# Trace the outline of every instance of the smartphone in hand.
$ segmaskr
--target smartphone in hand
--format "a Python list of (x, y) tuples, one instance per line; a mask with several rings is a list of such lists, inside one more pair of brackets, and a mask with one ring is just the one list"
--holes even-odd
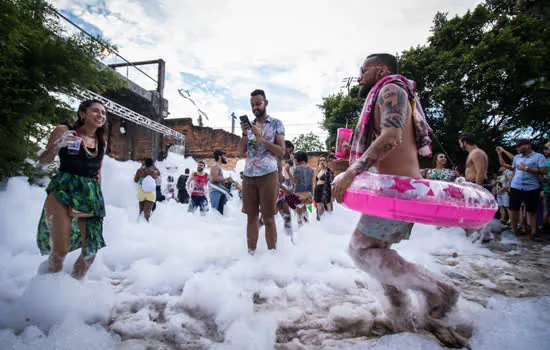
[(243, 115), (239, 117), (239, 118), (241, 122), (241, 124), (246, 124), (250, 127), (252, 126), (250, 121), (247, 115)]

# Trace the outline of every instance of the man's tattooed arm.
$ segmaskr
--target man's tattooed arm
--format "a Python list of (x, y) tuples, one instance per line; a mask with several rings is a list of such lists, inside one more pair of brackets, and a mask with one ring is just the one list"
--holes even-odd
[(378, 108), (380, 112), (380, 134), (367, 150), (350, 168), (357, 174), (367, 170), (385, 157), (402, 142), (404, 124), (409, 103), (406, 91), (400, 87), (394, 84), (387, 84), (380, 92), (377, 100)]

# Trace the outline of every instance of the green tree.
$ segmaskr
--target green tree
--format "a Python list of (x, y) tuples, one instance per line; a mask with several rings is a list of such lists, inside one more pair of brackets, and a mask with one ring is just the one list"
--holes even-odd
[(323, 144), (320, 138), (312, 132), (306, 134), (301, 134), (297, 137), (292, 140), (296, 151), (314, 152), (318, 152), (323, 151), (326, 149)]
[(358, 98), (358, 86), (355, 86), (347, 93), (340, 92), (334, 95), (330, 95), (327, 97), (323, 97), (323, 103), (317, 106), (323, 111), (323, 120), (321, 124), (321, 127), (329, 132), (329, 136), (326, 141), (326, 145), (329, 150), (336, 145), (337, 129), (346, 127), (354, 129), (357, 123), (364, 101), (364, 100)]
[[(492, 164), (496, 166), (497, 157), (494, 150), (497, 145), (510, 145), (519, 136), (528, 136), (538, 144), (550, 137), (550, 17), (548, 8), (542, 0), (488, 0), (462, 16), (450, 18), (444, 13), (436, 14), (427, 44), (406, 50), (399, 55), (400, 73), (417, 82), (417, 90), (429, 122), (435, 133), (434, 152), (440, 151), (443, 147), (455, 163), (463, 165), (466, 154), (458, 146), (458, 136), (460, 132), (471, 132), (477, 135), (481, 147), (488, 151)], [(353, 90), (348, 96), (341, 93), (324, 98), (320, 107), (324, 115), (323, 126), (329, 133), (328, 145), (334, 145), (337, 128), (344, 126), (346, 119), (351, 127), (355, 126), (363, 101), (356, 100)]]
[(452, 159), (459, 159), (462, 166), (465, 155), (458, 147), (457, 139), (460, 131), (476, 134), (481, 147), (487, 150), (492, 163), (496, 166), (495, 145), (509, 145), (519, 136), (527, 136), (539, 143), (550, 137), (550, 86), (549, 82), (550, 60), (550, 22), (537, 5), (542, 1), (517, 1), (493, 0), (477, 6), (474, 10), (463, 15), (448, 19), (446, 14), (438, 13), (435, 17), (431, 35), (427, 45), (409, 49), (400, 55), (401, 73), (415, 81), (430, 123), (437, 137), (449, 153)]
[(99, 38), (90, 39), (80, 34), (69, 35), (62, 29), (52, 7), (46, 3), (36, 0), (0, 1), (1, 20), (0, 31), (0, 106), (0, 179), (10, 176), (28, 174), (32, 167), (28, 159), (36, 159), (36, 153), (39, 149), (38, 142), (46, 136), (53, 125), (74, 120), (76, 113), (65, 101), (64, 96), (75, 96), (78, 88), (101, 92), (107, 89), (119, 87), (124, 84), (114, 71), (97, 63), (102, 50), (111, 46)]

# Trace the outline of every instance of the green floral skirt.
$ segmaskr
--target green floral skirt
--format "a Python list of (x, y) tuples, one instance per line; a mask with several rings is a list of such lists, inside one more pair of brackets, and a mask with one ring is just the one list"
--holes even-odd
[[(93, 217), (79, 219), (86, 220), (86, 238), (84, 244), (85, 250), (84, 254), (86, 259), (95, 256), (98, 250), (106, 246), (102, 233), (103, 229), (103, 220), (105, 213), (104, 199), (97, 179), (75, 175), (67, 173), (59, 173), (53, 177), (46, 190), (48, 194), (53, 192), (56, 199), (61, 202), (71, 206), (80, 211), (93, 214)], [(49, 227), (48, 227), (44, 207), (39, 223), (37, 237), (37, 241), (38, 247), (42, 255), (48, 255), (52, 249), (51, 244)], [(70, 251), (78, 249), (82, 247), (82, 238), (77, 218), (73, 218), (70, 239)]]

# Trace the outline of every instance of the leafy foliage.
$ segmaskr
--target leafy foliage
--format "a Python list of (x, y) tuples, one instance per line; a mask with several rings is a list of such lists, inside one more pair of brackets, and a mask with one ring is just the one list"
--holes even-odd
[(549, 92), (550, 36), (548, 16), (540, 15), (536, 5), (541, 1), (488, 1), (462, 16), (449, 19), (442, 12), (436, 15), (428, 46), (413, 48), (402, 53), (400, 59), (401, 73), (418, 82), (418, 91), (435, 134), (453, 159), (465, 157), (458, 147), (457, 139), (460, 131), (476, 133), (479, 145), (487, 151), (494, 166), (497, 158), (494, 150), (497, 145), (509, 145), (519, 136), (527, 136), (540, 143), (550, 137), (550, 97)]
[(76, 117), (75, 113), (64, 100), (64, 96), (75, 96), (78, 87), (100, 92), (107, 89), (122, 86), (123, 82), (114, 71), (97, 63), (103, 48), (112, 46), (98, 38), (91, 39), (79, 34), (70, 35), (64, 32), (51, 6), (39, 0), (17, 0), (11, 1), (1, 0), (0, 5), (1, 16), (0, 25), (0, 109), (0, 179), (16, 175), (30, 175), (34, 169), (31, 160), (36, 158), (36, 153), (39, 149), (39, 143), (48, 135), (52, 125), (71, 121)]
[[(494, 166), (497, 159), (494, 150), (497, 145), (510, 145), (519, 136), (532, 138), (536, 144), (550, 138), (550, 16), (548, 8), (542, 0), (488, 0), (462, 16), (450, 18), (444, 13), (437, 13), (433, 21), (432, 33), (426, 45), (406, 50), (399, 55), (400, 73), (417, 82), (417, 90), (436, 138), (434, 152), (444, 148), (452, 160), (463, 165), (465, 153), (459, 149), (457, 140), (460, 132), (471, 132), (477, 135), (480, 146), (488, 152)], [(337, 129), (347, 118), (352, 126), (357, 120), (351, 117), (360, 113), (362, 100), (355, 103), (352, 97), (338, 94), (327, 97), (320, 107), (324, 113), (323, 127), (329, 131), (330, 137), (327, 142), (333, 145)]]
[(329, 132), (329, 136), (326, 141), (326, 145), (329, 150), (336, 145), (337, 129), (346, 127), (354, 129), (359, 118), (364, 101), (358, 98), (358, 88), (356, 85), (345, 95), (341, 92), (335, 95), (331, 95), (323, 98), (323, 103), (317, 107), (323, 110), (324, 118), (322, 123), (322, 127)]
[(312, 132), (306, 134), (302, 134), (292, 140), (296, 151), (317, 152), (325, 150), (325, 148), (320, 138)]

